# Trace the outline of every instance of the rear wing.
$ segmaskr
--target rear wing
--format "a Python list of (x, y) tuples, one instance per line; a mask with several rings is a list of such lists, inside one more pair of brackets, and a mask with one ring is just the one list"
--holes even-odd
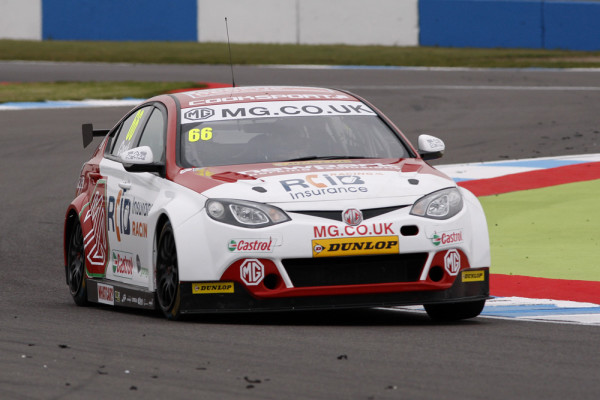
[(110, 130), (106, 129), (101, 129), (93, 130), (93, 124), (89, 123), (82, 125), (82, 129), (83, 147), (85, 148), (92, 142), (94, 137), (104, 136), (109, 133)]

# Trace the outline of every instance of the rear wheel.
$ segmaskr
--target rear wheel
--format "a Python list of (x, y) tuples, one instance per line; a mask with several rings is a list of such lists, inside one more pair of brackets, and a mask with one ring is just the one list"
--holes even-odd
[(67, 253), (67, 266), (66, 270), (67, 278), (67, 282), (71, 294), (75, 303), (79, 306), (83, 306), (88, 304), (87, 295), (87, 288), (85, 272), (85, 256), (82, 229), (79, 220), (76, 219), (70, 231)]
[(156, 292), (157, 302), (160, 309), (166, 318), (173, 320), (181, 318), (180, 307), (180, 292), (177, 255), (174, 236), (172, 227), (170, 223), (166, 222), (161, 231), (158, 242), (156, 265), (156, 279), (157, 285)]
[(455, 321), (463, 319), (473, 318), (479, 315), (485, 306), (485, 300), (477, 300), (479, 301), (452, 303), (430, 304), (424, 305), (426, 311), (430, 318), (436, 321), (442, 321), (444, 322)]

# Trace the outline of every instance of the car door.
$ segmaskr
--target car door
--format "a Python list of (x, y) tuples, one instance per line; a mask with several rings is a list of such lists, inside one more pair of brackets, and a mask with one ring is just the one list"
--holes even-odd
[(152, 261), (153, 227), (149, 226), (152, 219), (153, 206), (164, 180), (159, 174), (146, 172), (128, 172), (119, 156), (123, 152), (139, 146), (148, 146), (152, 149), (155, 162), (164, 162), (164, 147), (166, 132), (166, 110), (159, 103), (144, 106), (134, 111), (124, 120), (111, 145), (107, 147), (104, 159), (101, 164), (102, 175), (106, 177), (106, 224), (109, 247), (106, 277), (113, 280), (144, 286), (149, 286)]

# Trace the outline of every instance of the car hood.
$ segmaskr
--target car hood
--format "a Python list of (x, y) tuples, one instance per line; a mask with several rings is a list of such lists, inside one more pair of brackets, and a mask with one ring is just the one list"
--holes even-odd
[(419, 159), (380, 159), (376, 160), (348, 160), (287, 162), (267, 164), (239, 165), (182, 169), (175, 178), (174, 181), (209, 198), (228, 198), (275, 204), (286, 210), (333, 210), (348, 207), (375, 208), (411, 204), (419, 198), (427, 194), (440, 189), (455, 186), (451, 179)]

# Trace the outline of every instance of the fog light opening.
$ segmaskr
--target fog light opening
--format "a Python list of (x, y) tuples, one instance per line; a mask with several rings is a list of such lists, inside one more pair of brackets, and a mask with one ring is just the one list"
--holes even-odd
[(279, 285), (281, 281), (278, 275), (273, 273), (266, 276), (265, 277), (263, 281), (263, 284), (267, 289), (272, 290), (276, 289)]
[(403, 236), (414, 236), (418, 235), (419, 231), (419, 230), (418, 226), (414, 225), (406, 225), (401, 227), (400, 232)]
[(428, 275), (430, 280), (434, 282), (438, 282), (441, 281), (444, 277), (444, 269), (440, 266), (434, 266), (430, 268), (429, 273)]

